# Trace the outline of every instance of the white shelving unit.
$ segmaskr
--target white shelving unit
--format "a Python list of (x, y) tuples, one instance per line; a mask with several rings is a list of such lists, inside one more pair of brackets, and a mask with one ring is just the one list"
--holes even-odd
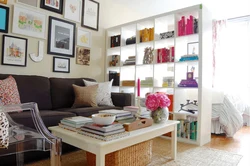
[[(185, 138), (179, 138), (179, 141), (200, 145), (203, 145), (211, 141), (211, 96), (212, 74), (212, 21), (210, 13), (208, 11), (202, 4), (193, 6), (161, 14), (156, 16), (151, 17), (110, 28), (106, 30), (106, 73), (105, 78), (107, 82), (109, 79), (109, 71), (115, 71), (120, 73), (120, 86), (114, 86), (112, 91), (117, 92), (125, 92), (134, 93), (137, 97), (137, 78), (143, 80), (147, 77), (153, 77), (153, 86), (145, 86), (141, 85), (141, 98), (148, 92), (166, 92), (174, 95), (173, 110), (174, 119), (185, 118), (189, 115), (188, 114), (177, 112), (181, 109), (180, 104), (185, 104), (188, 98), (190, 101), (197, 100), (198, 104), (198, 113), (192, 116), (196, 117), (198, 126), (197, 131), (197, 136), (196, 140)], [(198, 33), (182, 36), (178, 36), (178, 22), (182, 16), (188, 17), (191, 15), (198, 19)], [(174, 62), (157, 63), (157, 54), (156, 49), (172, 46), (174, 46), (175, 57)], [(187, 43), (198, 42), (199, 44), (199, 60), (180, 62), (179, 60), (182, 56), (187, 54)], [(186, 73), (191, 67), (195, 67), (194, 73), (194, 77), (198, 83), (198, 87), (178, 87), (178, 85), (182, 79), (186, 79)], [(146, 42), (140, 42), (140, 30), (154, 27), (154, 40)], [(154, 48), (154, 62), (151, 64), (143, 64), (144, 48), (149, 47)], [(121, 42), (120, 46), (111, 48), (110, 44), (111, 40), (110, 38), (115, 35), (121, 35)], [(111, 67), (108, 65), (112, 55), (120, 55), (120, 65)], [(174, 79), (174, 85), (169, 87), (163, 87), (162, 83), (163, 77), (170, 77)], [(174, 30), (175, 34), (174, 38), (160, 39), (160, 33), (166, 32)], [(135, 65), (123, 66), (124, 62), (130, 56), (136, 56), (136, 61)], [(122, 80), (135, 80), (135, 86), (122, 86)], [(126, 39), (131, 37), (136, 35), (136, 44), (126, 45)]]

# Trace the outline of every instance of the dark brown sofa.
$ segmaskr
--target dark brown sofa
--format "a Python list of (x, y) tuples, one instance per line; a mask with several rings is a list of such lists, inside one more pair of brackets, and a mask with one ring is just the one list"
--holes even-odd
[[(58, 124), (62, 118), (76, 116), (89, 116), (96, 113), (100, 110), (109, 109), (121, 109), (127, 105), (131, 105), (131, 100), (132, 95), (127, 93), (111, 93), (111, 96), (114, 106), (85, 107), (81, 108), (70, 108), (73, 104), (74, 100), (74, 92), (72, 86), (74, 84), (80, 86), (85, 86), (82, 78), (50, 78), (41, 76), (17, 75), (11, 75), (15, 78), (20, 96), (21, 103), (32, 102), (37, 102), (40, 112), (40, 114), (46, 127), (54, 126)], [(23, 111), (25, 112), (15, 113), (11, 114), (11, 116), (16, 122), (35, 129), (30, 113)], [(39, 155), (33, 152), (31, 153), (25, 153), (25, 162), (29, 162), (43, 158), (45, 152), (39, 152)], [(67, 151), (73, 147), (63, 144), (63, 153)], [(10, 74), (0, 74), (0, 80), (7, 78)], [(1, 162), (6, 159), (10, 160), (9, 157), (1, 157), (0, 160), (1, 160), (0, 165), (1, 165), (5, 162)], [(88, 78), (83, 78), (90, 81), (95, 81), (94, 79)], [(46, 156), (49, 156), (48, 152)]]

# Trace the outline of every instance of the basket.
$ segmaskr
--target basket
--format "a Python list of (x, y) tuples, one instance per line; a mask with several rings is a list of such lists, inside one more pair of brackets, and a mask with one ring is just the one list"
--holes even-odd
[[(151, 162), (152, 154), (152, 148), (153, 140), (150, 140), (143, 142), (126, 148), (110, 153), (105, 156), (105, 166), (144, 166), (150, 163)], [(88, 152), (86, 152), (87, 160), (87, 165), (90, 166), (96, 166), (96, 155), (92, 153)]]

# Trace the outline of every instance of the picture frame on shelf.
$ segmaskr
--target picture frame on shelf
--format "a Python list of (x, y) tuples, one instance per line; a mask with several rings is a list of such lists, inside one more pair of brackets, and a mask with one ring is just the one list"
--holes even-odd
[(5, 4), (7, 4), (8, 0), (0, 0), (0, 3)]
[(82, 65), (86, 65), (89, 66), (90, 64), (90, 49), (85, 47), (77, 46), (76, 49), (76, 64)]
[(48, 10), (54, 12), (61, 14), (63, 13), (63, 0), (41, 0), (40, 3), (40, 8)]
[(7, 35), (3, 35), (2, 48), (2, 65), (18, 66), (22, 67), (26, 67), (27, 59), (27, 47), (28, 39), (19, 37), (11, 36)]
[(91, 46), (91, 39), (92, 35), (91, 37), (91, 32), (90, 32), (78, 27), (77, 30), (77, 45), (80, 46), (86, 47), (90, 48)]
[(29, 6), (36, 7), (38, 6), (38, 1), (36, 0), (16, 0), (17, 3), (24, 4)]
[(50, 54), (58, 55), (63, 56), (74, 57), (75, 47), (75, 27), (76, 27), (75, 23), (74, 23), (60, 19), (55, 17), (49, 16), (49, 21), (48, 36), (48, 40), (47, 53)]
[[(23, 35), (32, 37), (45, 39), (46, 31), (46, 15), (41, 13), (19, 5), (14, 5), (13, 19), (12, 28), (12, 32), (21, 35)], [(29, 18), (29, 22), (27, 21)]]
[(82, 0), (67, 0), (65, 1), (64, 10), (64, 18), (77, 22), (81, 23), (81, 14), (82, 4)]
[(1, 14), (0, 21), (0, 32), (3, 33), (8, 33), (9, 17), (9, 7), (3, 6), (0, 5), (0, 16)]
[(188, 43), (187, 46), (187, 55), (199, 55), (199, 42), (190, 42), (192, 43)]
[(82, 18), (81, 25), (84, 27), (94, 30), (98, 31), (99, 27), (99, 2), (97, 2), (93, 0), (83, 0), (82, 7)]
[(70, 73), (70, 58), (54, 57), (53, 58), (53, 72), (69, 73)]

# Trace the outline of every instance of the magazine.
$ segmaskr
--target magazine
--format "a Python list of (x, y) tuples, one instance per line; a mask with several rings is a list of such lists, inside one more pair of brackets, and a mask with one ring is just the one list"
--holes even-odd
[(103, 136), (107, 136), (115, 134), (120, 133), (125, 131), (125, 128), (123, 128), (116, 130), (108, 132), (103, 132), (95, 130), (90, 129), (83, 127), (79, 128), (83, 131), (90, 132), (90, 133), (97, 134)]
[(92, 122), (87, 122), (89, 123), (85, 123), (83, 126), (83, 127), (91, 129), (98, 130), (96, 131), (108, 132), (116, 130), (124, 128), (123, 127), (123, 125), (119, 123), (114, 123), (110, 125), (98, 125)]

